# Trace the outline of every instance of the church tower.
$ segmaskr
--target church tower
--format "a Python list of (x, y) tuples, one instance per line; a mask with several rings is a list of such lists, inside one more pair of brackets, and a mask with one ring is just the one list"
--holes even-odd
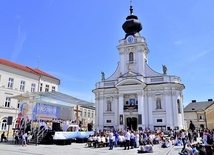
[(100, 130), (107, 129), (112, 129), (112, 128), (121, 130), (128, 129), (138, 130), (145, 129), (157, 130), (158, 129), (164, 130), (175, 129), (175, 128), (179, 129), (183, 128), (184, 123), (183, 104), (183, 98), (182, 91), (184, 87), (179, 77), (167, 74), (167, 67), (163, 65), (163, 73), (159, 73), (151, 69), (148, 64), (148, 58), (149, 50), (147, 46), (145, 38), (140, 35), (140, 31), (142, 30), (142, 25), (137, 16), (133, 14), (133, 9), (130, 5), (130, 15), (128, 15), (122, 27), (125, 33), (125, 37), (119, 41), (117, 48), (119, 50), (120, 60), (116, 70), (110, 77), (106, 78), (103, 71), (101, 81), (96, 83), (96, 88), (92, 91), (95, 95), (96, 111), (95, 128)]

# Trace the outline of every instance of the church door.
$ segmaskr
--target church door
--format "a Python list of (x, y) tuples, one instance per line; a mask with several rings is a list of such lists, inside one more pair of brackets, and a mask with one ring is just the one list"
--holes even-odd
[(128, 129), (133, 130), (135, 130), (136, 132), (137, 128), (137, 118), (135, 117), (128, 117), (127, 119), (126, 117), (126, 122)]

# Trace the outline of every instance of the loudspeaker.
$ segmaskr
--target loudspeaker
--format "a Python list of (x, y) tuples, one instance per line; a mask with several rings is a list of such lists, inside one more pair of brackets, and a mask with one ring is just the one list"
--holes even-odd
[(7, 125), (12, 125), (13, 116), (12, 118), (12, 116), (8, 116), (7, 121)]
[(93, 125), (89, 123), (88, 126), (88, 131), (93, 131), (92, 126)]
[(60, 131), (61, 130), (60, 127), (60, 123), (56, 122), (53, 122), (52, 125), (52, 130), (55, 131)]
[(171, 128), (169, 127), (167, 127), (167, 130), (171, 130)]

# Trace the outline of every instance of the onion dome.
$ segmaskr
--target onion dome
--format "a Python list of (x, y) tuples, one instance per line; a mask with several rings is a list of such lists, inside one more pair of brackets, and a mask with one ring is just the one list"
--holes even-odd
[(138, 17), (133, 14), (133, 9), (131, 4), (130, 6), (130, 14), (131, 15), (127, 16), (126, 20), (122, 26), (122, 27), (125, 32), (126, 33), (125, 38), (130, 35), (136, 36), (140, 36), (139, 32), (142, 30), (142, 26), (140, 20), (139, 22)]

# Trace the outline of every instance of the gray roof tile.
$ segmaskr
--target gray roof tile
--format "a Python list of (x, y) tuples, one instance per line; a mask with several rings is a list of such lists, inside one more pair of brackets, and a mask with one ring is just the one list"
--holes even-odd
[(205, 110), (207, 108), (211, 105), (214, 104), (214, 101), (205, 101), (201, 102), (192, 102), (187, 105), (184, 109), (184, 112), (195, 111), (201, 110)]

